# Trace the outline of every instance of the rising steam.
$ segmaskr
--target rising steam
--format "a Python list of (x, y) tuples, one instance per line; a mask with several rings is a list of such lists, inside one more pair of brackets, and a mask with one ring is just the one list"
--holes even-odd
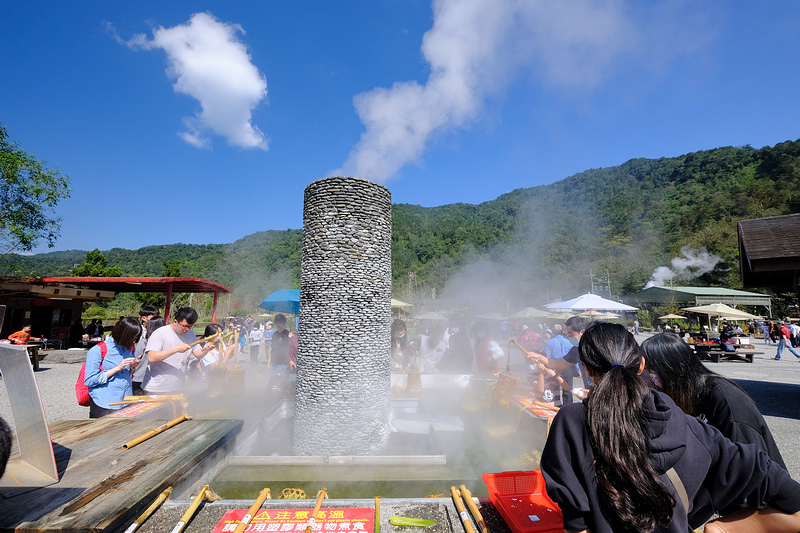
[(390, 178), (405, 164), (419, 159), (433, 138), (451, 129), (465, 128), (479, 120), (487, 99), (503, 92), (513, 76), (532, 75), (544, 86), (574, 90), (590, 90), (609, 76), (621, 55), (641, 52), (642, 32), (627, 13), (623, 2), (615, 1), (594, 2), (590, 1), (556, 2), (525, 0), (433, 0), (434, 25), (423, 37), (422, 52), (431, 69), (426, 83), (421, 84), (416, 81), (397, 82), (390, 88), (377, 88), (354, 97), (354, 106), (366, 130), (342, 167), (332, 174), (352, 175), (380, 181)]
[(710, 253), (704, 248), (696, 250), (687, 245), (680, 250), (681, 256), (673, 258), (671, 262), (671, 267), (663, 266), (656, 268), (651, 277), (651, 280), (645, 285), (644, 289), (654, 286), (664, 286), (666, 282), (680, 278), (687, 279), (696, 278), (713, 271), (717, 264), (723, 261), (721, 257)]

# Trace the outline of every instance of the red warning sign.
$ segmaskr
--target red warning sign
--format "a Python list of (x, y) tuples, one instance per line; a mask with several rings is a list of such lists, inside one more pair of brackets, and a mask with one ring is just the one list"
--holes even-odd
[[(271, 532), (276, 533), (303, 532), (311, 521), (313, 531), (323, 533), (371, 533), (374, 528), (374, 509), (368, 508), (338, 508), (320, 509), (315, 520), (311, 520), (312, 508), (306, 509), (261, 509), (252, 517), (245, 530), (246, 533), (255, 532)], [(229, 533), (234, 531), (241, 520), (247, 513), (247, 509), (236, 509), (227, 511), (211, 533)]]

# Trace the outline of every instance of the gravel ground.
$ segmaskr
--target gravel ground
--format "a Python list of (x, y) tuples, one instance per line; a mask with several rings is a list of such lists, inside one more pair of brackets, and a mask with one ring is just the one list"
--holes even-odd
[[(764, 415), (780, 449), (792, 478), (800, 480), (800, 433), (800, 363), (789, 351), (784, 351), (782, 361), (773, 360), (777, 350), (776, 345), (763, 343), (757, 340), (754, 345), (765, 354), (755, 356), (753, 364), (735, 361), (706, 364), (714, 371), (734, 380), (748, 392), (755, 401)], [(88, 417), (88, 407), (79, 406), (75, 397), (74, 387), (81, 365), (85, 359), (85, 350), (48, 351), (46, 356), (40, 363), (40, 370), (35, 375), (47, 419), (51, 423), (58, 420)], [(4, 383), (0, 377), (0, 415), (9, 422), (13, 423)], [(526, 365), (513, 364), (512, 371), (524, 372)], [(636, 338), (640, 342), (649, 336), (645, 334)]]
[[(75, 385), (81, 365), (85, 360), (86, 350), (54, 350), (48, 352), (44, 359), (40, 360), (40, 370), (35, 375), (46, 417), (49, 423), (64, 419), (72, 419), (87, 418), (89, 414), (89, 408), (79, 406), (75, 396)], [(13, 424), (13, 419), (8, 401), (4, 380), (0, 380), (0, 414), (9, 424)]]

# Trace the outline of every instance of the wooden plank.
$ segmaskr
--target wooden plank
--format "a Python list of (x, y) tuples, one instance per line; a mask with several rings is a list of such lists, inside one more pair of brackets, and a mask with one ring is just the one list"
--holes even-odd
[(0, 531), (33, 532), (60, 531), (113, 531), (134, 518), (165, 486), (186, 484), (202, 476), (202, 472), (219, 464), (231, 449), (242, 426), (240, 420), (189, 420), (128, 450), (122, 450), (122, 444), (163, 424), (164, 420), (110, 419), (58, 421), (51, 426), (60, 472), (63, 465), (63, 475), (56, 485), (35, 490), (21, 496), (0, 502)]

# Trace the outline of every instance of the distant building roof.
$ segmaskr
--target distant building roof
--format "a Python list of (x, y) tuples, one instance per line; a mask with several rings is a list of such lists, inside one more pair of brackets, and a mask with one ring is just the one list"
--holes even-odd
[(738, 221), (738, 233), (741, 277), (745, 287), (767, 287), (787, 289), (797, 289), (800, 270), (800, 214), (793, 214)]
[(217, 282), (200, 278), (182, 277), (46, 277), (36, 281), (45, 284), (65, 284), (74, 285), (117, 292), (127, 292), (131, 293), (142, 292), (156, 292), (165, 293), (169, 291), (184, 293), (230, 293), (231, 289)]
[(654, 286), (643, 290), (627, 298), (636, 304), (676, 304), (682, 307), (694, 306), (715, 303), (723, 303), (729, 305), (765, 306), (771, 307), (771, 298), (763, 294), (732, 289), (711, 287), (674, 287)]

